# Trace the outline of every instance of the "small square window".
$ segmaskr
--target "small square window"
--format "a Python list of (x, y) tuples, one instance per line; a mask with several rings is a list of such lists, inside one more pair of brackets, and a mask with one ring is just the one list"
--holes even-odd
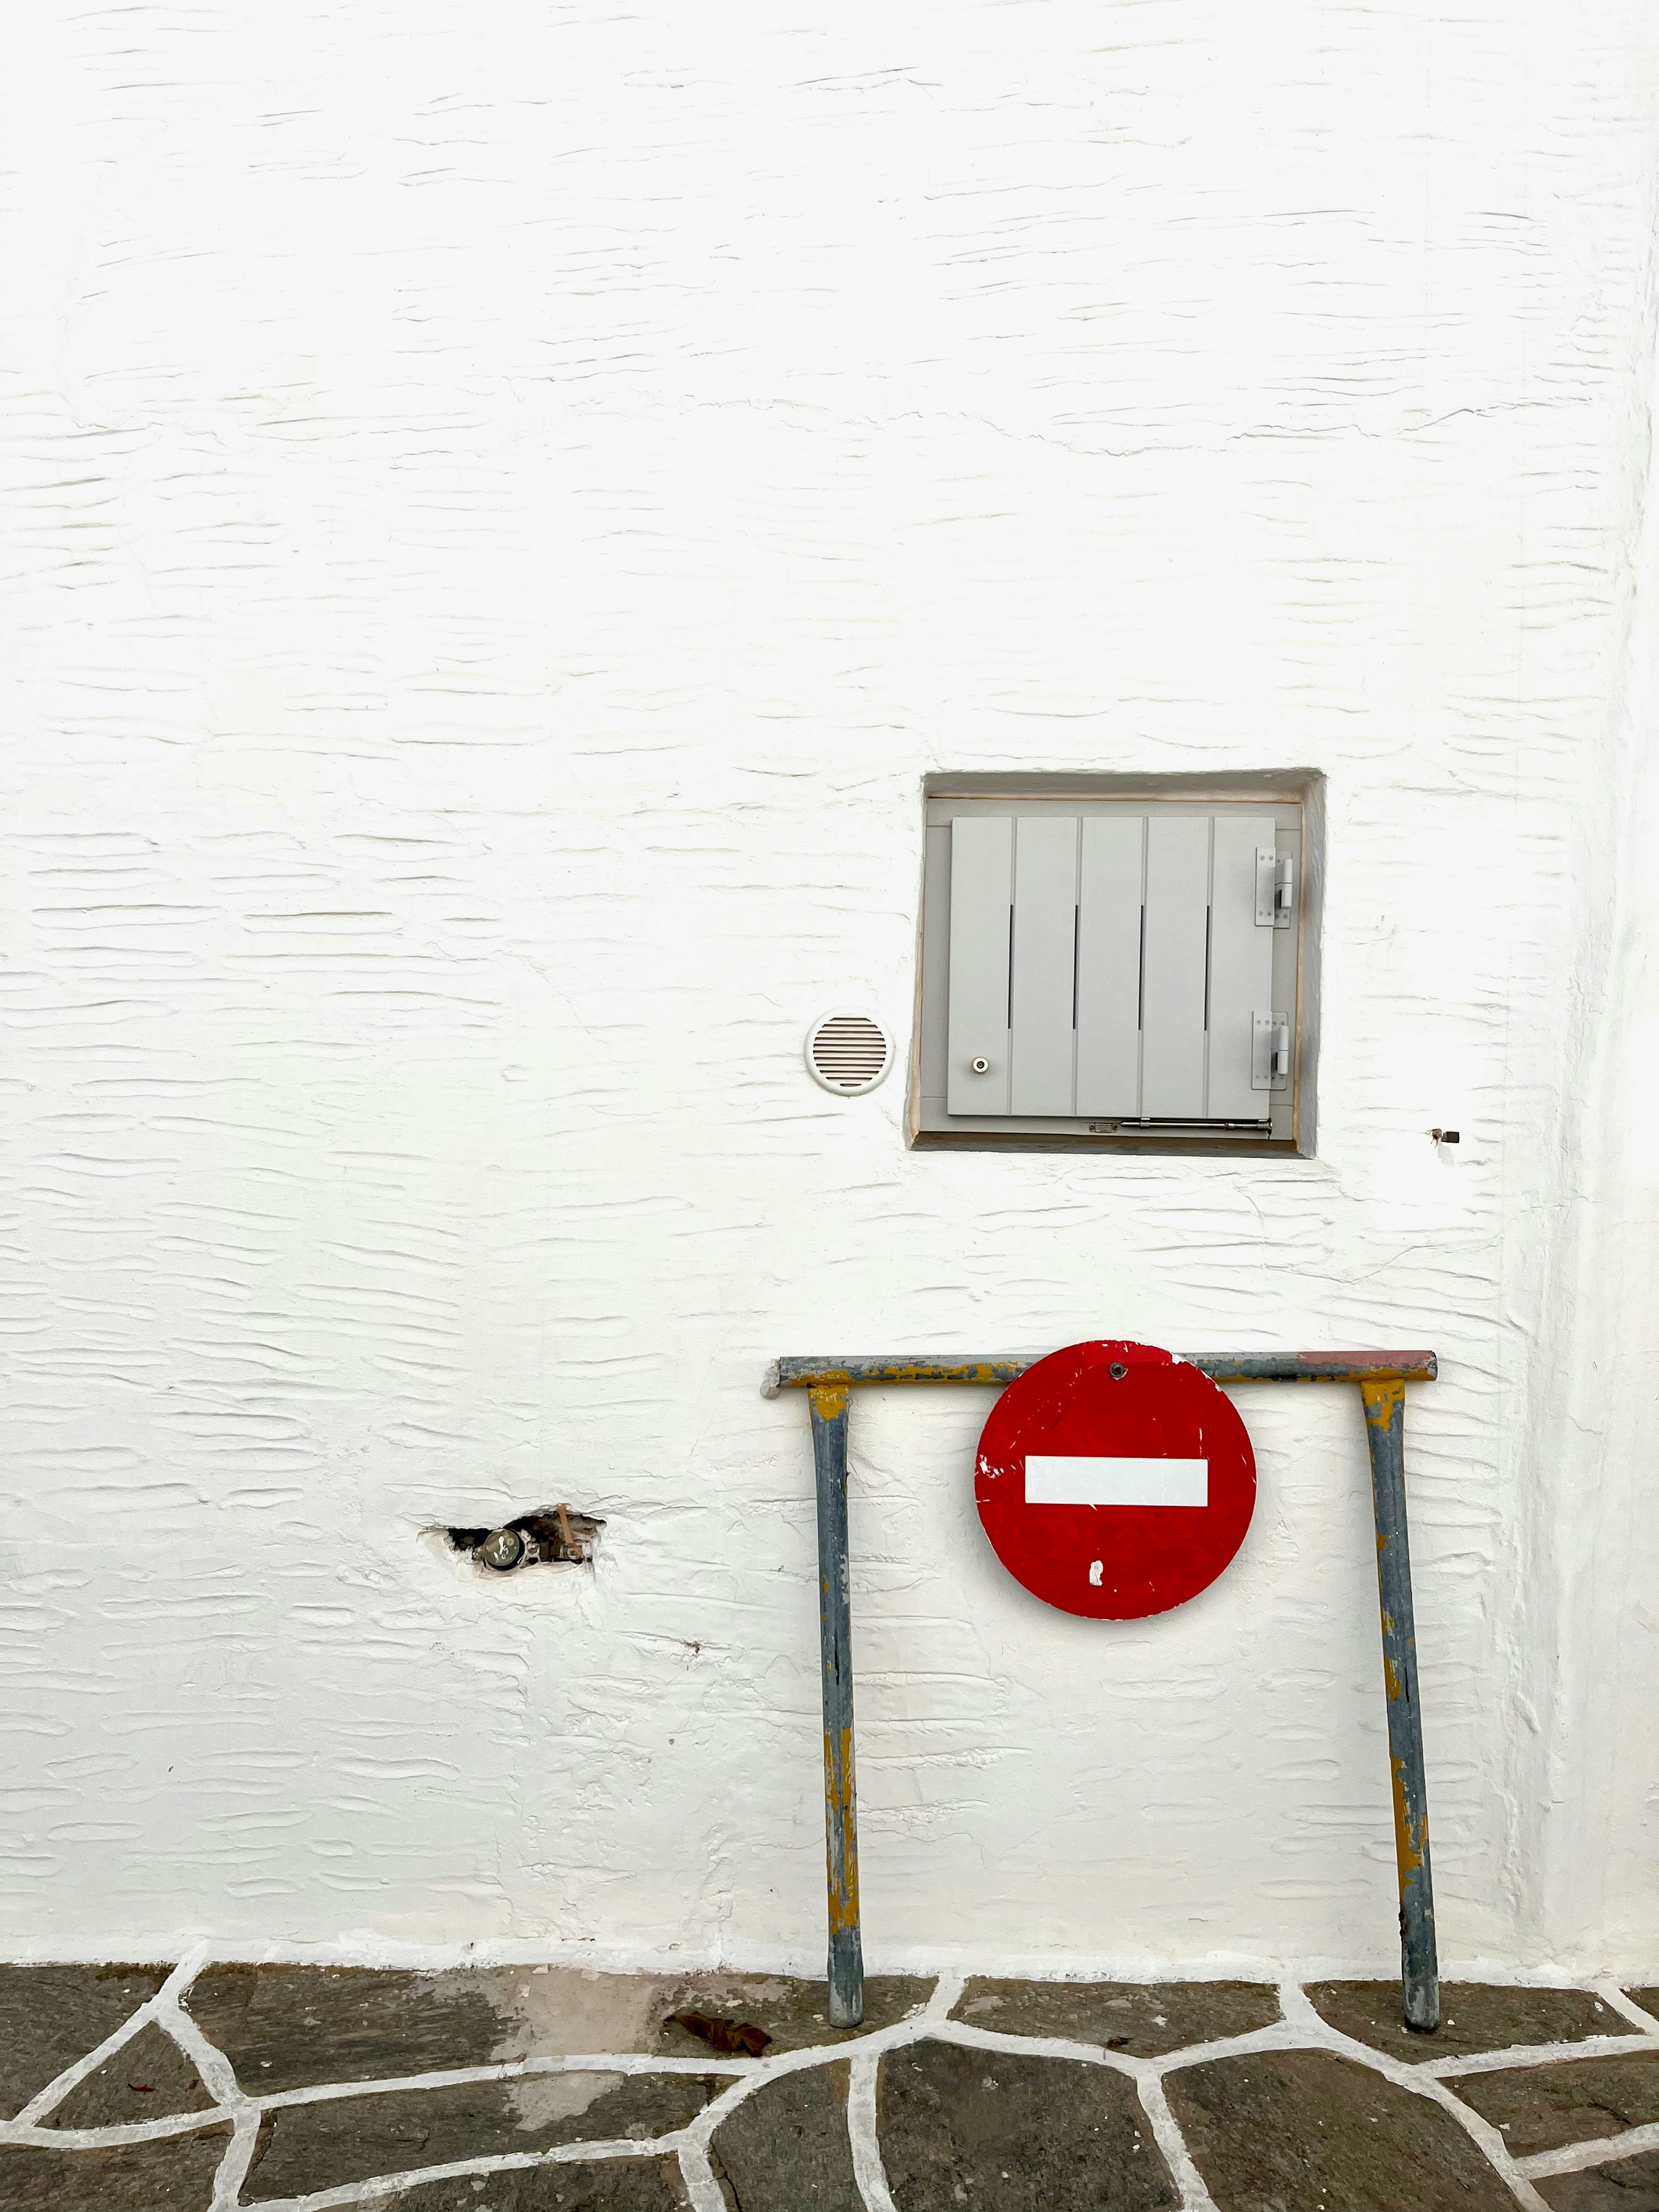
[(919, 1043), (911, 1102), (915, 1144), (1291, 1152), (1312, 1151), (1319, 777), (1306, 772), (1257, 777), (931, 778), (927, 797)]

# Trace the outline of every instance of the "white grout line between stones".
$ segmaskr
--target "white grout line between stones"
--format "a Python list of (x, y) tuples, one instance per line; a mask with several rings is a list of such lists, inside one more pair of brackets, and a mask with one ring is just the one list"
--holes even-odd
[(940, 1975), (922, 2010), (922, 2017), (930, 2021), (946, 2018), (960, 2001), (965, 1986), (966, 1978), (960, 1973)]
[[(680, 2146), (681, 2131), (647, 2140), (617, 2139), (560, 2145), (539, 2153), (495, 2154), (379, 2176), (295, 2197), (251, 2200), (247, 2212), (334, 2212), (334, 2208), (370, 2203), (436, 2182), (525, 2171), (556, 2164), (663, 2157), (672, 2154)], [(727, 2212), (722, 2203), (718, 2212)]]
[(738, 2077), (765, 2069), (766, 2061), (712, 2056), (707, 2060), (621, 2053), (541, 2057), (468, 2068), (433, 2070), (422, 2075), (313, 2084), (292, 2090), (263, 2093), (245, 2100), (263, 2112), (347, 2099), (514, 2081), (564, 2072), (602, 2072), (635, 2076), (649, 2075)]
[(961, 2021), (945, 2020), (915, 2023), (925, 2032), (905, 2040), (933, 2039), (1000, 2054), (1045, 2056), (1109, 2068), (1137, 2079), (1146, 2062), (1091, 2044), (1055, 2037), (1024, 2036), (1011, 2033), (982, 2029)]
[(1627, 2129), (1618, 2136), (1597, 2138), (1518, 2158), (1516, 2165), (1528, 2177), (1544, 2177), (1583, 2170), (1659, 2150), (1659, 2123), (1650, 2123)]
[(1472, 2139), (1527, 2212), (1550, 2212), (1550, 2208), (1520, 2170), (1498, 2130), (1420, 2066), (1402, 2062), (1344, 2034), (1322, 2019), (1301, 1986), (1287, 1982), (1280, 1987), (1280, 2001), (1287, 2025), (1304, 2032), (1307, 2043), (1367, 2064), (1400, 2087), (1439, 2105)]
[(1634, 2025), (1650, 2035), (1659, 2035), (1659, 2020), (1635, 2002), (1614, 1982), (1604, 1979), (1597, 1981), (1589, 1985), (1596, 1995)]
[[(210, 2106), (145, 2122), (114, 2123), (98, 2129), (70, 2130), (22, 2122), (0, 2123), (0, 2142), (11, 2141), (36, 2147), (82, 2149), (118, 2147), (208, 2130), (246, 2110), (255, 2115), (317, 2103), (516, 2080), (563, 2072), (604, 2072), (629, 2075), (743, 2075), (767, 2071), (767, 2061), (711, 2056), (708, 2060), (622, 2053), (534, 2057), (478, 2067), (435, 2070), (416, 2075), (369, 2078), (309, 2085), (295, 2089), (248, 2095), (234, 2087)], [(210, 2052), (228, 2069), (228, 2061), (202, 2036), (202, 2053), (184, 2045), (206, 2080), (204, 2060)]]
[(1152, 2134), (1180, 2192), (1182, 2212), (1218, 2212), (1198, 2169), (1168, 2102), (1160, 2076), (1150, 2073), (1137, 2084), (1139, 2098)]
[(179, 2002), (181, 1991), (170, 1982), (158, 2002), (157, 2022), (195, 2066), (219, 2110), (233, 2117), (230, 2139), (216, 2168), (210, 2212), (234, 2212), (257, 2146), (260, 2115), (257, 2104), (241, 2090), (230, 2058), (209, 2039), (198, 2022), (184, 2010)]
[(700, 2142), (687, 2140), (680, 2143), (678, 2154), (681, 2172), (692, 2212), (730, 2212), (726, 2197), (714, 2175), (707, 2148)]
[(1653, 2035), (1632, 2034), (1626, 2036), (1598, 2036), (1548, 2045), (1523, 2045), (1421, 2062), (1413, 2069), (1430, 2078), (1448, 2081), (1501, 2070), (1520, 2069), (1556, 2063), (1565, 2060), (1615, 2056), (1654, 2049)]
[(230, 2059), (210, 2041), (193, 2018), (181, 2008), (176, 1997), (168, 1999), (165, 1991), (156, 2015), (157, 2024), (191, 2060), (216, 2103), (223, 2109), (236, 2113), (257, 2102), (241, 2089)]
[(233, 2118), (232, 2113), (215, 2104), (150, 2122), (112, 2124), (99, 2129), (70, 2129), (36, 2125), (24, 2126), (19, 2120), (0, 2125), (0, 2145), (76, 2151), (118, 2148), (221, 2129)]
[(202, 1943), (185, 1954), (165, 1980), (161, 1988), (96, 2046), (60, 2073), (23, 2106), (11, 2122), (0, 2124), (0, 2141), (13, 2129), (32, 2127), (67, 2096), (73, 2088), (102, 2065), (146, 2027), (159, 2020), (162, 2008), (176, 2002), (177, 1991), (188, 1985), (206, 1960), (209, 1947)]
[(1161, 2081), (1164, 2075), (1218, 2060), (1306, 2048), (1310, 2039), (1305, 2030), (1283, 2019), (1262, 2027), (1200, 2044), (1182, 2046), (1155, 2057), (1132, 2062)]
[(864, 2050), (852, 2061), (846, 2113), (855, 2181), (866, 2212), (897, 2212), (888, 2186), (878, 2134), (877, 2083), (881, 2054)]
[(236, 2115), (230, 2142), (216, 2171), (214, 2190), (210, 2212), (234, 2212), (241, 2201), (240, 2191), (249, 2172), (257, 2145), (259, 2123), (258, 2113), (246, 2106)]

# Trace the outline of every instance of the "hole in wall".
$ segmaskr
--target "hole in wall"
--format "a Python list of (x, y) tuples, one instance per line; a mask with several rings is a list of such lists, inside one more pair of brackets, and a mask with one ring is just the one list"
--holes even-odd
[(604, 1520), (562, 1504), (535, 1510), (498, 1523), (447, 1527), (441, 1532), (453, 1550), (471, 1555), (483, 1574), (514, 1572), (535, 1565), (589, 1565)]

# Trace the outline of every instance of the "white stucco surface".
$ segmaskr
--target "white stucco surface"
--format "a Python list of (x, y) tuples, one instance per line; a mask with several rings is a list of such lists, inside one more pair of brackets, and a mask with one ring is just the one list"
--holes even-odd
[[(610, 10), (589, 4), (39, 5), (13, 25), (3, 100), (6, 647), (1, 782), (0, 1948), (71, 1953), (155, 1942), (507, 1944), (811, 1958), (823, 1931), (816, 1605), (805, 1407), (758, 1391), (775, 1353), (1024, 1349), (1116, 1334), (1186, 1349), (1431, 1344), (1443, 1378), (1410, 1399), (1408, 1458), (1441, 1942), (1449, 1959), (1659, 1972), (1656, 867), (1651, 425), (1659, 22), (1643, 0), (1346, 9), (1212, 0)], [(1176, 1614), (1116, 1629), (1044, 1612), (995, 1567), (972, 1514), (970, 1460), (983, 1395), (861, 1398), (853, 1431), (864, 1911), (873, 1957), (1391, 1960), (1394, 1878), (1364, 1450), (1352, 1393), (1241, 1390), (1261, 1465), (1258, 1519), (1235, 1569)], [(1278, 768), (1329, 778), (1319, 1156), (1274, 1163), (908, 1152), (902, 1075), (848, 1103), (811, 1082), (801, 1040), (823, 1007), (866, 1003), (908, 1038), (927, 771)], [(607, 1520), (595, 1571), (482, 1583), (420, 1534), (566, 1499)]]

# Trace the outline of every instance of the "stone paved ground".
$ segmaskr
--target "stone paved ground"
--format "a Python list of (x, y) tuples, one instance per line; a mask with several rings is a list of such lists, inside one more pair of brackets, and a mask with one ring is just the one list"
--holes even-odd
[(0, 1967), (0, 2212), (41, 2206), (55, 2212), (313, 2212), (358, 2203), (411, 2212), (1482, 2212), (1520, 2203), (1536, 2212), (1659, 2212), (1659, 1989), (1447, 1987), (1439, 2033), (1407, 2036), (1391, 1983), (1071, 1983), (875, 1978), (860, 2031), (830, 2030), (822, 1984), (758, 1976), (647, 1977), (529, 1966), (432, 1974), (285, 1966), (227, 1966), (192, 1960), (179, 1966)]

